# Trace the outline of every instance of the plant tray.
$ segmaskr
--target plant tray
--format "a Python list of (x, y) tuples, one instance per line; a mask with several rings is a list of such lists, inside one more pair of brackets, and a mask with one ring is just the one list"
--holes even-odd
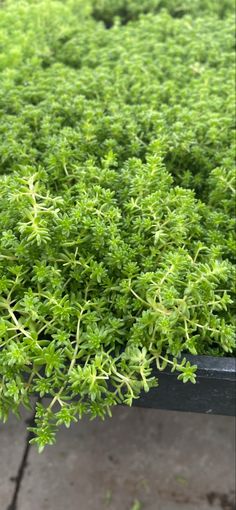
[(160, 387), (151, 389), (148, 393), (142, 393), (141, 398), (132, 402), (135, 406), (160, 409), (223, 415), (235, 416), (236, 412), (236, 358), (227, 358), (203, 356), (191, 356), (189, 355), (185, 357), (193, 364), (198, 364), (197, 379), (196, 385), (189, 383), (183, 384), (183, 382), (177, 380), (176, 374), (167, 369), (160, 373), (156, 368), (155, 374), (158, 378)]

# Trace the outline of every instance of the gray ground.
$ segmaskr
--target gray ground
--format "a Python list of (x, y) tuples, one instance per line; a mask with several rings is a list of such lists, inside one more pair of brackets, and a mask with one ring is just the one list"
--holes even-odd
[(0, 425), (0, 510), (103, 510), (235, 510), (234, 497), (235, 484), (234, 423), (233, 418), (219, 416), (190, 414), (133, 408), (132, 409), (119, 407), (114, 410), (113, 418), (104, 422), (84, 420), (69, 430), (64, 429), (59, 432), (57, 445), (49, 448), (41, 455), (31, 446), (27, 462), (19, 489), (17, 504), (11, 505), (25, 450), (25, 426), (12, 418), (7, 425)]

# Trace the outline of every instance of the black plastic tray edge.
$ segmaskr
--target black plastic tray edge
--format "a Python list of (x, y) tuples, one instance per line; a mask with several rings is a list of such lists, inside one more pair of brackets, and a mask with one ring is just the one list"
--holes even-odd
[[(183, 356), (188, 360), (194, 365), (197, 365), (197, 377), (212, 378), (227, 379), (232, 380), (236, 380), (236, 358), (231, 357), (219, 357), (192, 355), (186, 354), (188, 355)], [(170, 370), (166, 369), (164, 373), (170, 373)], [(160, 374), (160, 372), (154, 369), (156, 373)], [(176, 377), (176, 373), (172, 374)]]
[(236, 358), (222, 358), (207, 356), (198, 356), (186, 355), (185, 357), (193, 364), (198, 365), (196, 384), (188, 383), (185, 384), (177, 380), (177, 374), (172, 372), (168, 369), (161, 372), (154, 368), (154, 374), (158, 378), (159, 384), (158, 388), (153, 388), (147, 393), (142, 393), (140, 398), (134, 401), (133, 404), (138, 407), (178, 411), (231, 416), (236, 416)]

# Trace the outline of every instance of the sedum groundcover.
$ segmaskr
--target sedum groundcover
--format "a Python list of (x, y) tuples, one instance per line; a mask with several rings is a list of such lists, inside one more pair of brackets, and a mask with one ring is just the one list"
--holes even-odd
[(196, 380), (196, 368), (182, 357), (184, 353), (226, 356), (235, 355), (233, 304), (234, 291), (233, 284), (235, 247), (234, 177), (234, 2), (230, 0), (111, 0), (5, 0), (0, 5), (0, 369), (0, 416), (5, 421), (11, 409), (17, 414), (21, 405), (30, 406), (30, 396), (37, 394), (51, 398), (37, 403), (33, 442), (42, 450), (45, 445), (54, 443), (58, 426), (71, 423), (84, 415), (105, 417), (114, 405), (122, 402), (129, 405), (144, 391), (159, 384), (152, 374), (154, 364), (161, 370), (169, 364), (183, 382)]

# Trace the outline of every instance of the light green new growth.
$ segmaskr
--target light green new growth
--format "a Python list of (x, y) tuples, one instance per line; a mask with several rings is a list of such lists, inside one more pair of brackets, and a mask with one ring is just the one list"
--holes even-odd
[(37, 406), (34, 442), (41, 452), (46, 445), (54, 443), (58, 426), (64, 424), (68, 427), (84, 415), (104, 417), (111, 414), (111, 407), (122, 402), (128, 405), (159, 382), (153, 374), (153, 367), (163, 370), (168, 364), (183, 382), (196, 382), (196, 368), (183, 357), (186, 353), (222, 356), (235, 354), (233, 303), (234, 293), (235, 219), (234, 124), (234, 8), (232, 0), (195, 0), (183, 2), (152, 0), (139, 1), (75, 0), (7, 0), (0, 7), (0, 318), (0, 416), (5, 421), (11, 409), (17, 413), (21, 404), (30, 406), (30, 397), (36, 394), (51, 397)]

